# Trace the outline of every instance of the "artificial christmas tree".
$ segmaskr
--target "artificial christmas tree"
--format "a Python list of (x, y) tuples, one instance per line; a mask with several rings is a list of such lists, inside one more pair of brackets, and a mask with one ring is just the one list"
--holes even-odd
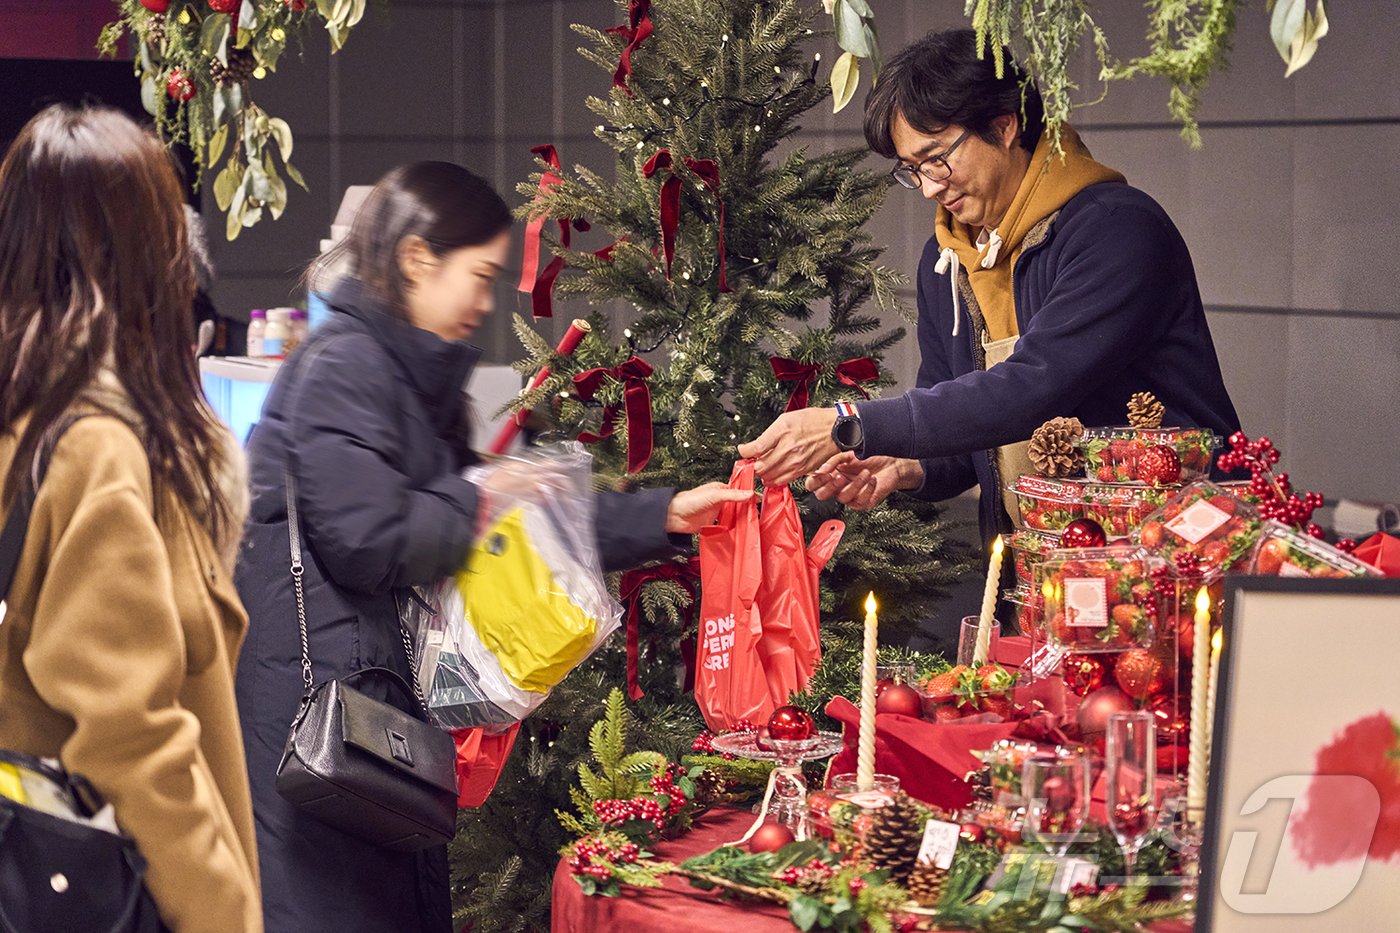
[[(540, 146), (541, 172), (520, 188), (529, 197), (524, 289), (532, 292), (536, 314), (551, 314), (555, 300), (583, 299), (596, 308), (627, 306), (623, 328), (598, 309), (590, 318), (592, 332), (571, 355), (556, 354), (523, 318), (515, 323), (527, 353), (519, 368), (528, 375), (548, 367), (551, 375), (519, 400), (549, 425), (547, 434), (591, 441), (600, 484), (689, 487), (729, 476), (737, 442), (755, 435), (786, 408), (857, 398), (894, 381), (880, 369), (880, 356), (903, 337), (903, 329), (886, 330), (865, 303), (873, 296), (884, 312), (895, 313), (904, 277), (882, 266), (863, 226), (880, 206), (889, 183), (882, 172), (863, 169), (864, 148), (815, 153), (793, 141), (800, 117), (830, 94), (809, 46), (820, 5), (812, 0), (632, 0), (621, 4), (627, 25), (610, 30), (574, 26), (591, 44), (580, 52), (614, 77), (607, 96), (588, 99), (601, 121), (595, 133), (617, 154), (613, 168), (564, 167), (551, 147)], [(458, 918), (480, 933), (544, 927), (550, 877), (565, 837), (552, 811), (569, 806), (568, 788), (609, 688), (623, 683), (627, 664), (623, 639), (615, 639), (561, 685), (529, 722), (492, 798), (478, 810), (464, 812), (452, 854)], [(870, 512), (845, 512), (846, 536), (822, 579), (823, 639), (829, 652), (844, 658), (862, 598), (873, 588), (882, 599), (881, 634), (888, 643), (930, 617), (931, 607), (961, 567), (932, 505), (901, 497)], [(631, 577), (625, 589), (638, 647), (637, 673), (645, 696), (628, 708), (639, 744), (679, 761), (701, 724), (681, 680), (693, 652), (695, 580), (680, 562), (657, 573)], [(808, 534), (838, 508), (799, 495)], [(533, 238), (552, 229), (552, 258), (541, 272)], [(575, 249), (572, 234), (591, 230), (603, 249)], [(830, 695), (809, 698), (817, 709)]]

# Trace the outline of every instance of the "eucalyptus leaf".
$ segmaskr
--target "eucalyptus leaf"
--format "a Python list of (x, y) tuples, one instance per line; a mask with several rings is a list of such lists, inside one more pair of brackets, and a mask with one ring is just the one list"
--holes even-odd
[(288, 177), (295, 183), (304, 190), (309, 191), (302, 174), (289, 162), (284, 162), (284, 166)]
[(228, 123), (220, 123), (218, 129), (210, 140), (206, 153), (206, 166), (212, 168), (222, 155), (228, 139)]
[(1316, 17), (1309, 13), (1305, 13), (1303, 27), (1294, 38), (1290, 48), (1290, 59), (1285, 74), (1286, 79), (1310, 62), (1317, 50), (1320, 39), (1326, 35), (1329, 27), (1325, 11), (1323, 0), (1318, 0)]
[(139, 44), (139, 55), (141, 67), (143, 73), (153, 73), (158, 70), (151, 56), (147, 43), (143, 42)]
[(212, 112), (214, 123), (223, 123), (227, 107), (227, 99), (223, 91), (216, 89), (212, 103)]
[(241, 175), (234, 161), (230, 160), (224, 169), (216, 176), (213, 188), (216, 202), (221, 211), (228, 211), (241, 181)]
[(869, 58), (871, 53), (870, 44), (870, 30), (865, 20), (853, 8), (847, 0), (837, 0), (832, 12), (835, 22), (837, 43), (844, 50), (862, 58)]
[(366, 10), (366, 0), (351, 0), (350, 9), (349, 13), (346, 19), (345, 26), (347, 30), (360, 22), (364, 15)]
[(199, 50), (201, 55), (206, 58), (217, 57), (226, 64), (227, 63), (226, 44), (231, 25), (230, 17), (226, 14), (220, 13), (213, 13), (206, 17), (201, 28), (199, 43)]
[(280, 118), (272, 118), (269, 122), (270, 133), (277, 141), (281, 158), (285, 161), (290, 158), (293, 150), (293, 139), (291, 129), (287, 121)]
[(1302, 27), (1307, 0), (1278, 0), (1273, 10), (1270, 25), (1270, 34), (1278, 52), (1286, 63), (1290, 61), (1292, 41)]
[(152, 116), (157, 116), (158, 94), (155, 78), (148, 73), (142, 76), (140, 94), (143, 108)]
[(809, 895), (800, 895), (791, 901), (789, 908), (790, 918), (797, 929), (806, 933), (814, 928), (821, 914), (821, 903)]
[(227, 209), (226, 228), (226, 237), (228, 241), (235, 241), (243, 226), (242, 216), (246, 198), (245, 188), (246, 176), (244, 182), (238, 185)]
[(273, 220), (279, 219), (285, 209), (287, 201), (287, 189), (285, 183), (276, 172), (270, 151), (265, 151), (263, 158), (264, 173), (270, 185), (271, 195), (268, 202)]
[(238, 20), (239, 24), (240, 32), (246, 30), (251, 33), (257, 31), (259, 24), (256, 7), (252, 0), (243, 0)]
[(830, 77), (833, 97), (833, 113), (838, 113), (852, 100), (859, 83), (859, 60), (851, 51), (845, 51), (837, 60), (832, 69)]

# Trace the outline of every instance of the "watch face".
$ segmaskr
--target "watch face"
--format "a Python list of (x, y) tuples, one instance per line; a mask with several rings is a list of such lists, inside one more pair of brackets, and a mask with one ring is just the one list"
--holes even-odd
[(839, 448), (843, 450), (853, 450), (861, 445), (863, 438), (863, 434), (861, 422), (858, 416), (842, 416), (836, 421), (833, 432), (833, 439)]

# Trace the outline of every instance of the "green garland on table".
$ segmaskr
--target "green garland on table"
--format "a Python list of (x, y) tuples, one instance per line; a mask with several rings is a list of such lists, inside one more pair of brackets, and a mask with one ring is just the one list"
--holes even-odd
[(328, 32), (335, 53), (364, 14), (367, 0), (222, 0), (118, 0), (118, 19), (104, 28), (97, 44), (101, 54), (115, 56), (119, 40), (129, 32), (135, 43), (134, 71), (140, 80), (143, 106), (153, 116), (158, 135), (168, 145), (181, 144), (190, 148), (201, 176), (222, 164), (212, 185), (219, 209), (227, 213), (226, 236), (230, 241), (265, 217), (279, 218), (287, 205), (287, 179), (306, 190), (304, 178), (291, 162), (294, 136), (287, 121), (269, 115), (253, 101), (254, 83), (274, 72), (290, 40), (320, 21)]

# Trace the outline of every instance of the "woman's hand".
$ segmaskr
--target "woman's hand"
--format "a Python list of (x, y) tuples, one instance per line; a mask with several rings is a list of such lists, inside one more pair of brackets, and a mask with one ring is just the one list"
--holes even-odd
[(722, 505), (733, 503), (737, 504), (753, 497), (753, 491), (733, 489), (723, 482), (711, 482), (693, 489), (677, 492), (671, 501), (667, 511), (665, 530), (669, 533), (694, 534), (702, 528), (712, 524), (718, 519)]
[(859, 461), (852, 452), (843, 452), (832, 458), (807, 477), (805, 487), (820, 500), (835, 499), (846, 506), (859, 510), (871, 509), (882, 502), (894, 491), (919, 489), (925, 479), (920, 461), (878, 456)]

